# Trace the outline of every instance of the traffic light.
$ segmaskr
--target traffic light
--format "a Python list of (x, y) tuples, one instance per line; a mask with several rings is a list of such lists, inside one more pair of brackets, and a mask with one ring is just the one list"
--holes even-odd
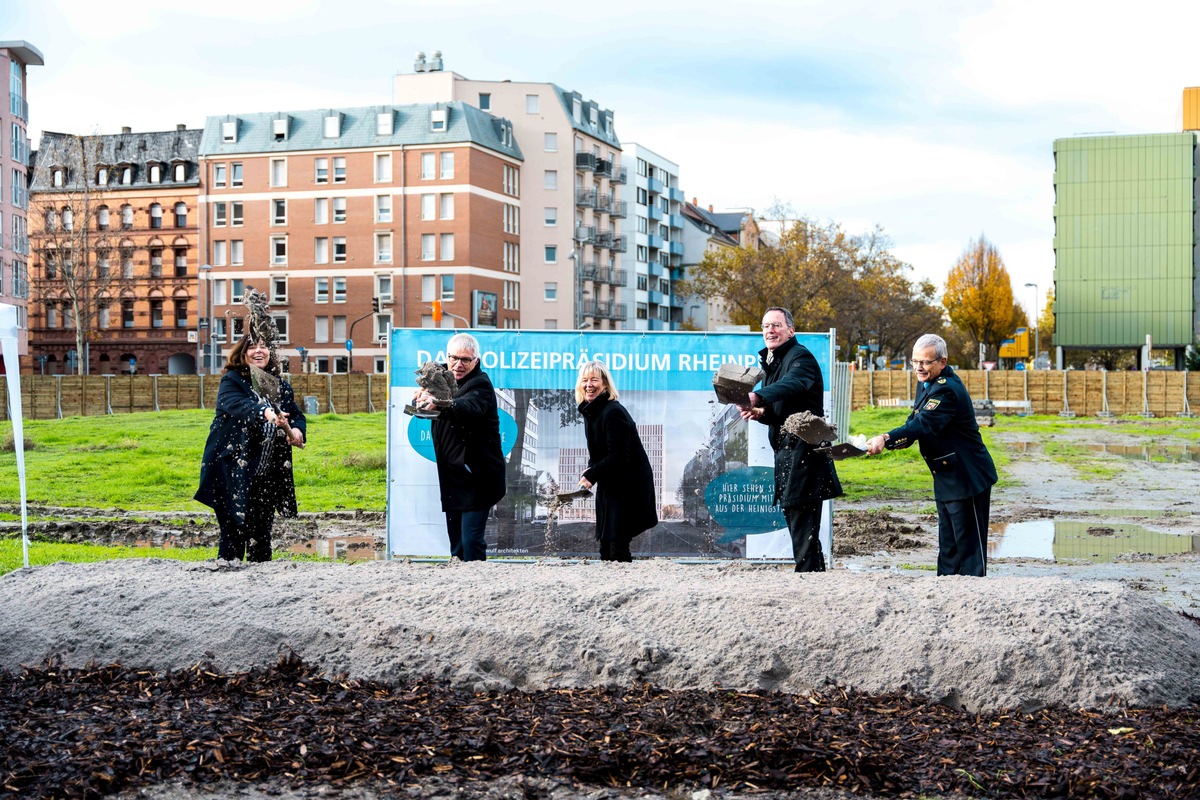
[(377, 297), (372, 297), (372, 309), (373, 313), (378, 313), (380, 310), (380, 299)]
[(443, 316), (443, 300), (433, 300), (431, 305), (432, 311), (432, 318), (435, 323), (441, 323)]

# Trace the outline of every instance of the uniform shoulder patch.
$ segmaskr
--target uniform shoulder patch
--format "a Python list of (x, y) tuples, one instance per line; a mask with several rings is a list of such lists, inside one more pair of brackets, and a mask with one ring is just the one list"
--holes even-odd
[(946, 378), (939, 378), (937, 381), (938, 384), (944, 384), (947, 382)]
[(929, 410), (931, 411), (937, 408), (941, 401), (938, 399), (931, 399), (924, 405), (924, 410)]

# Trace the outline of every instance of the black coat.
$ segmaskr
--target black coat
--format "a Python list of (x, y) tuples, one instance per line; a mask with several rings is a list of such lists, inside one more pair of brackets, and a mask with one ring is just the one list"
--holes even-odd
[(812, 353), (793, 337), (775, 350), (773, 363), (767, 364), (768, 348), (759, 351), (761, 365), (766, 375), (756, 392), (765, 411), (759, 421), (768, 425), (768, 437), (775, 454), (775, 503), (785, 508), (815, 503), (837, 497), (843, 493), (833, 461), (829, 456), (813, 452), (814, 447), (794, 436), (781, 431), (783, 424), (791, 415), (806, 411), (823, 418), (824, 385), (820, 367)]
[(632, 418), (621, 404), (604, 393), (592, 401), (580, 404), (579, 410), (585, 421), (585, 433), (589, 454), (589, 466), (582, 476), (595, 485), (597, 527), (596, 536), (598, 540), (627, 541), (658, 524), (653, 470)]
[(993, 461), (981, 437), (970, 396), (960, 378), (947, 365), (937, 379), (924, 384), (917, 394), (912, 410), (905, 424), (889, 432), (889, 439), (885, 444), (886, 449), (903, 449), (917, 441), (922, 455), (933, 474), (935, 499), (939, 501), (963, 500), (975, 496), (996, 483), (997, 475)]
[[(234, 369), (223, 374), (219, 385), (214, 419), (211, 424), (201, 466), (200, 483), (194, 499), (213, 508), (224, 507), (241, 522), (245, 520), (250, 484), (263, 457), (265, 444), (274, 437), (268, 456), (265, 474), (257, 478), (274, 488), (268, 495), (273, 499), (274, 509), (284, 516), (295, 516), (297, 512), (292, 465), (292, 447), (285, 437), (275, 435), (279, 429), (264, 420), (263, 413), (270, 403), (253, 390), (250, 380)], [(306, 418), (294, 400), (294, 391), (288, 382), (282, 380), (278, 409), (288, 415), (289, 424), (306, 435)]]
[(443, 511), (479, 511), (489, 509), (501, 500), (506, 492), (506, 464), (503, 454), (499, 426), (498, 406), (493, 385), (477, 363), (474, 369), (460, 382), (449, 407), (440, 409), (440, 416), (432, 420), (431, 427)]

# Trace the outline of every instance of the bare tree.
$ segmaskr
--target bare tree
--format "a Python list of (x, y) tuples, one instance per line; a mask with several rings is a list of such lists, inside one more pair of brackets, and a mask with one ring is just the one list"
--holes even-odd
[(87, 348), (89, 339), (112, 304), (118, 302), (121, 291), (133, 277), (110, 267), (114, 246), (111, 230), (121, 224), (119, 220), (110, 220), (105, 194), (112, 166), (103, 162), (101, 137), (51, 133), (44, 132), (37, 155), (31, 194), (30, 217), (35, 250), (40, 257), (40, 270), (35, 272), (31, 287), (33, 299), (62, 314), (62, 326), (74, 329), (79, 374), (87, 374)]

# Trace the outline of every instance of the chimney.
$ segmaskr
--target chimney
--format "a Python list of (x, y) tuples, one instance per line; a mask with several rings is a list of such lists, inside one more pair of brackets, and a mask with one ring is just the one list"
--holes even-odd
[(698, 206), (697, 198), (694, 196), (691, 202), (692, 206)]
[(432, 52), (432, 56), (429, 62), (428, 71), (433, 72), (438, 72), (443, 70), (443, 64), (442, 53), (439, 49)]
[(177, 124), (176, 129), (178, 131), (185, 131), (186, 129), (186, 124), (185, 124), (179, 123), (181, 124)]
[(713, 208), (712, 204), (709, 204), (708, 207), (708, 211), (709, 213), (713, 213)]
[(415, 56), (414, 65), (414, 71), (419, 73), (426, 72), (426, 63), (424, 51), (418, 51)]
[(121, 130), (122, 135), (123, 134), (131, 134), (133, 129), (129, 126), (123, 126)]

